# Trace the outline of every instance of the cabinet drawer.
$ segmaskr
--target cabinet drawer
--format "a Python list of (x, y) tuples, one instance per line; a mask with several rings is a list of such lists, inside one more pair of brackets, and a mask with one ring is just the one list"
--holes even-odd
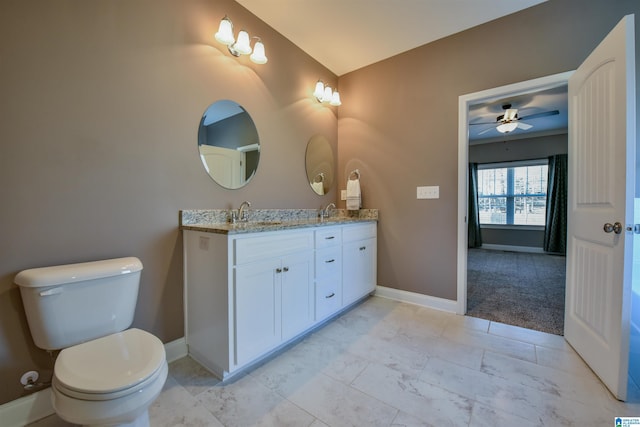
[(342, 241), (342, 231), (341, 227), (327, 227), (315, 231), (315, 248), (321, 248), (333, 246), (337, 246), (341, 245)]
[(276, 234), (262, 234), (258, 236), (236, 238), (234, 241), (234, 256), (235, 264), (240, 264), (282, 256), (288, 254), (312, 250), (313, 248), (313, 232), (309, 231), (303, 232), (285, 233), (279, 232)]
[(342, 259), (342, 249), (340, 245), (335, 247), (330, 247), (316, 250), (315, 263), (315, 273), (316, 277), (339, 276), (341, 275)]
[(329, 279), (317, 280), (316, 285), (316, 321), (322, 320), (332, 314), (336, 313), (341, 307), (342, 299), (340, 281), (338, 278), (327, 278)]
[(376, 237), (377, 225), (374, 221), (370, 223), (362, 224), (345, 226), (342, 231), (343, 241), (348, 242), (372, 238)]

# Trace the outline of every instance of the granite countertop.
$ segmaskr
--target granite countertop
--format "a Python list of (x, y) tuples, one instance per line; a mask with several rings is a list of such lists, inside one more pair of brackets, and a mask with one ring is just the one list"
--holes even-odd
[(237, 234), (274, 231), (301, 228), (320, 227), (350, 223), (369, 222), (378, 222), (378, 211), (373, 209), (363, 209), (354, 212), (339, 209), (332, 211), (331, 217), (321, 220), (317, 215), (318, 210), (297, 209), (265, 210), (251, 210), (249, 222), (238, 222), (233, 224), (228, 221), (229, 210), (180, 210), (180, 230), (191, 230), (221, 234)]

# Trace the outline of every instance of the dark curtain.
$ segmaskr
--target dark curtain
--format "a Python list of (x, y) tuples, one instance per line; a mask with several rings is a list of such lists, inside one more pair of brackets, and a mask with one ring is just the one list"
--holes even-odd
[(547, 201), (546, 223), (543, 247), (545, 251), (549, 252), (566, 254), (567, 210), (567, 193), (568, 183), (567, 168), (568, 158), (566, 154), (562, 154), (549, 157)]
[(470, 163), (469, 168), (468, 213), (468, 248), (476, 248), (482, 245), (481, 229), (479, 219), (478, 195), (477, 174), (477, 163)]

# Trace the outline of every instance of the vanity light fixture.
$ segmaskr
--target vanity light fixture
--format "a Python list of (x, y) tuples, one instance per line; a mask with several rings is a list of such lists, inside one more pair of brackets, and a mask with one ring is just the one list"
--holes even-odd
[(318, 102), (324, 103), (328, 103), (333, 106), (340, 106), (341, 104), (340, 96), (337, 90), (333, 92), (330, 86), (326, 85), (319, 79), (315, 86), (314, 95)]
[(250, 38), (248, 32), (244, 30), (239, 31), (237, 40), (236, 40), (233, 33), (233, 25), (230, 19), (226, 16), (221, 20), (218, 31), (214, 35), (215, 39), (219, 42), (226, 45), (230, 53), (238, 58), (241, 55), (250, 55), (250, 60), (257, 64), (265, 64), (268, 60), (265, 54), (265, 49), (264, 45), (259, 37), (253, 37), (256, 41), (252, 50), (250, 43)]

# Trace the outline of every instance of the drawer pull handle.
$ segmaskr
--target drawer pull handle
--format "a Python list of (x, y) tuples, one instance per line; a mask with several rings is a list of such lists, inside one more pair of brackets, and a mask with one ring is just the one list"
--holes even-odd
[(330, 295), (324, 297), (327, 299), (331, 298), (335, 296), (335, 293), (331, 293)]
[(326, 240), (330, 240), (335, 238), (335, 236), (329, 236), (325, 237)]
[(331, 263), (335, 262), (335, 259), (329, 259), (331, 260), (326, 260), (325, 263)]
[(358, 249), (361, 251), (366, 250), (366, 246), (363, 246)]
[(276, 268), (276, 273), (281, 273), (282, 271), (282, 269), (280, 268)]
[(289, 270), (289, 268), (288, 267), (284, 267), (283, 270), (284, 272), (288, 272)]

